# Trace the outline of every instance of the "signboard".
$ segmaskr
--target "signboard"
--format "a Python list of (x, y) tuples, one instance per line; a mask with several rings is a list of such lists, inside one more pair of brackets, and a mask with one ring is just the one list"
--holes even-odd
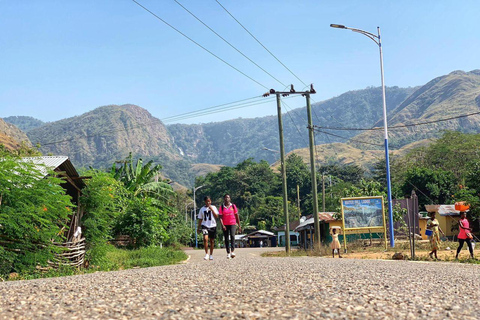
[(374, 197), (370, 198), (342, 198), (342, 209), (344, 221), (344, 226), (346, 229), (373, 228), (379, 227), (383, 228), (384, 224), (383, 211), (383, 197)]
[[(386, 240), (386, 229), (383, 198), (382, 196), (375, 196), (373, 197), (341, 198), (341, 202), (343, 230), (344, 234), (361, 233), (383, 232)], [(346, 252), (346, 236), (344, 242)]]

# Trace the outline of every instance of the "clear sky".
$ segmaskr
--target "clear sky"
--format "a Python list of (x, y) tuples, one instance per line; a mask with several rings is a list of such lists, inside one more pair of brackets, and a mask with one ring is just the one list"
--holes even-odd
[[(160, 119), (261, 95), (266, 89), (228, 66), (185, 38), (130, 0), (21, 0), (0, 0), (0, 117), (19, 115), (31, 116), (44, 121), (53, 121), (81, 114), (103, 105), (132, 103), (145, 108)], [(350, 31), (330, 28), (332, 22), (376, 33), (376, 26), (381, 26), (384, 55), (386, 85), (404, 87), (422, 85), (434, 78), (458, 70), (468, 71), (480, 68), (480, 1), (457, 0), (387, 1), (354, 1), (218, 0), (224, 7), (305, 83), (313, 83), (317, 91), (314, 100), (321, 101), (348, 91), (380, 85), (378, 47), (368, 38)], [(141, 4), (219, 57), (268, 88), (285, 89), (282, 85), (258, 68), (221, 40), (172, 0), (136, 0)], [(177, 0), (185, 7), (260, 66), (284, 84), (293, 83), (298, 91), (305, 86), (272, 57), (213, 0)], [(210, 122), (240, 117), (245, 118), (276, 114), (276, 104), (270, 103), (182, 120), (186, 123)], [(289, 108), (303, 107), (304, 98), (288, 99)]]

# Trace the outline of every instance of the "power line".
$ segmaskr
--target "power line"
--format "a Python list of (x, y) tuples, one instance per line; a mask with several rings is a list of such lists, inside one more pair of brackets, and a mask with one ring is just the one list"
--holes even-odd
[[(429, 124), (448, 121), (451, 120), (467, 117), (480, 114), (480, 112), (476, 112), (474, 113), (473, 113), (446, 118), (429, 121), (410, 124), (399, 125), (389, 126), (388, 129), (393, 129), (400, 128), (411, 127)], [(385, 129), (383, 127), (369, 128), (360, 128), (338, 127), (325, 127), (315, 126), (316, 128), (323, 129), (333, 130), (354, 131), (370, 131), (381, 130)]]
[(244, 57), (265, 73), (282, 85), (285, 86), (285, 84), (283, 83), (263, 68), (246, 55), (233, 45), (214, 30), (194, 14), (190, 11), (178, 1), (174, 0), (176, 3), (201, 23), (213, 33), (222, 40)]
[[(229, 14), (246, 32), (259, 44), (275, 59), (289, 72), (298, 80), (306, 87), (308, 87), (308, 85), (301, 79), (277, 57), (261, 42), (241, 23), (238, 19), (234, 17), (232, 13), (231, 13), (217, 0), (215, 0), (223, 10)], [(315, 110), (312, 107), (314, 115), (319, 123), (321, 122)], [(332, 116), (329, 116), (333, 119), (339, 123), (342, 123), (336, 119)], [(316, 102), (312, 97), (312, 101), (315, 103)]]
[[(262, 100), (258, 101), (253, 101), (249, 103), (242, 103), (238, 104), (238, 102), (242, 102), (258, 98), (259, 97), (253, 97), (251, 98), (245, 99), (230, 103), (202, 109), (194, 112), (188, 113), (184, 113), (179, 115), (166, 118), (165, 122), (178, 121), (201, 116), (228, 111), (230, 110), (249, 107), (270, 102), (273, 99), (266, 100), (262, 96)], [(103, 132), (90, 135), (84, 135), (80, 137), (74, 137), (62, 140), (52, 142), (42, 143), (39, 142), (33, 143), (34, 145), (38, 143), (42, 146), (53, 145), (72, 141), (79, 138), (86, 138), (97, 137), (102, 136), (106, 134), (131, 130), (142, 127), (146, 127), (158, 123), (157, 121), (165, 121), (162, 119), (155, 119), (148, 123), (144, 123), (129, 127), (129, 128), (116, 129), (103, 131)], [(222, 106), (224, 108), (218, 108)]]
[(247, 101), (257, 99), (261, 100), (262, 96), (258, 96), (254, 97), (240, 100), (234, 102), (222, 104), (211, 107), (209, 107), (195, 111), (191, 112), (188, 112), (168, 117), (160, 119), (163, 121), (168, 121), (170, 122), (177, 119), (178, 118), (186, 116), (190, 116), (199, 114), (203, 114), (205, 112), (217, 109), (219, 110), (223, 110), (225, 106), (234, 105), (238, 106), (241, 105), (245, 105), (253, 102), (255, 101), (248, 102), (244, 102)]
[(329, 135), (337, 137), (345, 140), (352, 141), (364, 144), (372, 145), (377, 146), (383, 146), (383, 144), (376, 144), (359, 140), (348, 138), (342, 136), (327, 132), (317, 129), (315, 129), (315, 132), (320, 132)]
[(214, 0), (237, 22), (253, 39), (254, 39), (273, 57), (287, 70), (296, 78), (306, 86), (307, 86), (305, 83), (283, 63), (265, 46), (249, 31), (246, 27), (229, 12), (218, 0)]
[(198, 117), (217, 113), (233, 110), (242, 108), (249, 107), (262, 104), (273, 101), (274, 100), (269, 100), (267, 101), (263, 101), (251, 103), (247, 105), (241, 104), (243, 105), (229, 107), (219, 110), (217, 110), (206, 112), (199, 114), (198, 113), (191, 115), (185, 115), (184, 117), (180, 117), (173, 119), (165, 121), (166, 123), (169, 122), (179, 121)]
[[(286, 113), (289, 117), (291, 121), (295, 127), (299, 135), (305, 144), (306, 145), (308, 145), (305, 139), (301, 133), (292, 116), (291, 115), (291, 110), (292, 112), (291, 108), (290, 111)], [(285, 102), (281, 100), (281, 103), (285, 105), (285, 107), (287, 110), (288, 111), (289, 106)]]
[(246, 74), (226, 61), (203, 46), (170, 24), (148, 9), (135, 0), (132, 0), (132, 1), (159, 20), (192, 42), (213, 56), (241, 74), (266, 89), (270, 89), (264, 85)]

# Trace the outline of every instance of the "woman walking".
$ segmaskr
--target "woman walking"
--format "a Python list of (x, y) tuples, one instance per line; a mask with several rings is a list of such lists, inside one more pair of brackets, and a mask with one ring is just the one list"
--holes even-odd
[(469, 225), (469, 223), (466, 217), (466, 213), (461, 211), (460, 216), (459, 227), (459, 231), (458, 238), (459, 244), (456, 255), (456, 259), (458, 259), (458, 256), (463, 246), (464, 242), (466, 242), (470, 253), (471, 259), (474, 259), (474, 255), (471, 241), (473, 238), (472, 234), (472, 230)]
[(439, 226), (439, 222), (436, 218), (436, 214), (435, 212), (431, 212), (430, 214), (430, 218), (427, 222), (427, 229), (432, 231), (432, 235), (429, 236), (431, 251), (429, 255), (432, 260), (434, 255), (436, 260), (438, 260), (437, 251), (439, 250), (440, 246), (440, 232), (445, 236), (444, 232), (443, 232)]
[(224, 201), (219, 210), (220, 219), (224, 235), (225, 241), (225, 246), (227, 253), (227, 259), (233, 258), (236, 256), (234, 251), (235, 247), (235, 235), (237, 224), (240, 234), (241, 232), (240, 221), (239, 219), (238, 210), (234, 203), (232, 205), (230, 195), (226, 194), (224, 197)]
[[(209, 196), (206, 196), (204, 199), (205, 205), (199, 210), (198, 219), (199, 219), (198, 226), (198, 231), (202, 230), (205, 253), (204, 260), (213, 260), (214, 240), (215, 242), (217, 224), (216, 223), (216, 218), (218, 218), (218, 211), (216, 207), (211, 204), (211, 200)], [(208, 254), (209, 244), (210, 242), (210, 255)]]

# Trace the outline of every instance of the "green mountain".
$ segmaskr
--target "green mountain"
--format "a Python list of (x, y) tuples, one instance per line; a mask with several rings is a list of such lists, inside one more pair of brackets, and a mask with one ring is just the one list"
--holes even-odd
[[(415, 141), (438, 137), (445, 130), (460, 131), (466, 133), (480, 133), (480, 114), (476, 114), (466, 117), (464, 115), (480, 112), (480, 70), (474, 70), (469, 72), (457, 71), (434, 79), (418, 89), (394, 110), (391, 113), (388, 119), (390, 145), (394, 150)], [(383, 129), (372, 132), (365, 132), (356, 136), (355, 140), (368, 141), (374, 143), (383, 144)], [(383, 127), (383, 120), (376, 123), (375, 127)], [(358, 143), (353, 144), (360, 147)], [(426, 123), (421, 125), (418, 123)]]
[(0, 118), (0, 145), (4, 146), (9, 150), (14, 150), (19, 148), (22, 144), (27, 147), (31, 147), (32, 145), (29, 139), (25, 133), (14, 125), (5, 121)]
[(33, 129), (40, 127), (45, 124), (44, 122), (35, 118), (28, 116), (9, 116), (11, 117), (7, 117), (3, 118), (4, 121), (14, 125), (24, 132), (27, 132)]
[[(113, 162), (123, 160), (131, 151), (135, 157), (142, 157), (146, 160), (153, 160), (163, 165), (165, 176), (185, 185), (191, 185), (195, 175), (219, 169), (217, 165), (234, 165), (247, 158), (264, 159), (272, 163), (278, 159), (278, 154), (263, 148), (279, 150), (277, 116), (262, 117), (253, 119), (238, 119), (213, 123), (190, 125), (177, 124), (166, 126), (146, 110), (134, 105), (112, 105), (99, 108), (79, 116), (45, 124), (29, 131), (28, 136), (32, 142), (41, 144), (43, 153), (68, 155), (76, 166), (110, 167)], [(457, 116), (480, 111), (480, 70), (470, 72), (456, 71), (433, 80), (423, 86), (415, 88), (387, 87), (387, 103), (389, 122), (390, 146), (394, 155), (395, 150), (415, 142), (428, 143), (426, 139), (435, 138), (445, 129), (480, 133), (480, 115), (465, 117)], [(374, 161), (383, 158), (382, 101), (381, 88), (373, 88), (351, 91), (341, 95), (312, 105), (314, 122), (320, 132), (316, 134), (316, 144), (321, 145), (319, 160), (331, 163), (354, 163), (361, 160), (367, 170)], [(283, 115), (284, 125), (285, 147), (287, 152), (308, 147), (307, 117), (305, 108), (298, 108)], [(379, 127), (374, 131), (340, 130), (338, 128), (366, 128)], [(421, 126), (408, 126), (419, 122), (432, 122)], [(453, 118), (447, 121), (439, 121), (449, 117)]]
[[(167, 126), (176, 144), (185, 156), (195, 162), (199, 162), (228, 165), (234, 165), (243, 160), (249, 158), (257, 160), (264, 159), (273, 163), (279, 155), (263, 148), (279, 150), (277, 115), (253, 119), (238, 119), (221, 122), (194, 125), (176, 124)], [(361, 90), (351, 91), (334, 98), (314, 104), (312, 106), (314, 124), (321, 127), (327, 125), (368, 127), (373, 125), (377, 120), (382, 118), (383, 109), (381, 87), (374, 87)], [(285, 148), (286, 152), (308, 146), (308, 137), (306, 108), (298, 108), (283, 115)], [(410, 88), (389, 87), (387, 91), (387, 107), (390, 112), (398, 107), (416, 88)], [(337, 142), (344, 142), (343, 138), (318, 134), (316, 138), (316, 143), (321, 144)], [(342, 135), (347, 138), (354, 136), (358, 132), (347, 132)]]
[(49, 153), (57, 155), (68, 155), (76, 166), (111, 167), (115, 161), (121, 161), (127, 157), (130, 151), (136, 157), (142, 157), (147, 160), (153, 159), (164, 167), (164, 173), (173, 180), (185, 182), (188, 178), (188, 170), (190, 165), (180, 154), (176, 148), (167, 130), (161, 121), (151, 115), (146, 109), (133, 105), (112, 105), (98, 108), (82, 115), (49, 123), (28, 132), (30, 140), (41, 145), (41, 151), (45, 154)]

